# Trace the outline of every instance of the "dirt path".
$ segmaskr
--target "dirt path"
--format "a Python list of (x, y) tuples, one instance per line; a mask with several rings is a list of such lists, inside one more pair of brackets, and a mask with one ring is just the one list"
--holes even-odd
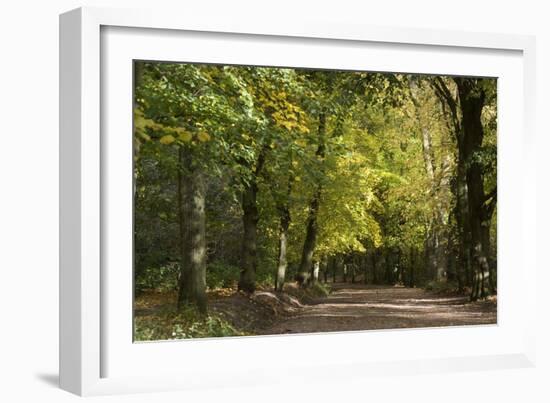
[(469, 303), (467, 297), (457, 296), (444, 296), (413, 288), (343, 284), (334, 284), (332, 293), (328, 297), (315, 300), (313, 304), (304, 306), (289, 317), (278, 320), (270, 326), (261, 330), (259, 334), (303, 333), (335, 331), (381, 329), (483, 324), (496, 324), (496, 301)]

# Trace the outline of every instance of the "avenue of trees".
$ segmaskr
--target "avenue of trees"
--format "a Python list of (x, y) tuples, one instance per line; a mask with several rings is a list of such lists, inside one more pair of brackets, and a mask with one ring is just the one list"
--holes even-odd
[(177, 288), (179, 307), (191, 305), (206, 313), (208, 289), (233, 287), (250, 294), (260, 287), (270, 287), (282, 292), (285, 283), (297, 281), (304, 288), (319, 282), (344, 281), (371, 284), (401, 284), (408, 287), (444, 285), (477, 300), (496, 293), (496, 158), (497, 140), (496, 79), (261, 67), (135, 62), (134, 134), (135, 290)]

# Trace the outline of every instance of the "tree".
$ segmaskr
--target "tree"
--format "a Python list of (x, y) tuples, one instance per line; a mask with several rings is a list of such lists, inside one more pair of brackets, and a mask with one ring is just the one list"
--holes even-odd
[(178, 307), (194, 306), (204, 314), (207, 310), (207, 290), (219, 287), (236, 288), (247, 293), (269, 286), (281, 293), (288, 278), (294, 278), (303, 286), (333, 277), (355, 282), (423, 286), (438, 281), (462, 291), (470, 287), (472, 300), (496, 293), (496, 84), (492, 79), (259, 67), (140, 62), (135, 64), (134, 135), (135, 264), (136, 290), (164, 287), (178, 290)]
[(211, 141), (213, 134), (220, 136), (226, 135), (225, 127), (242, 123), (242, 112), (247, 110), (247, 103), (240, 100), (241, 95), (239, 84), (228, 70), (214, 66), (201, 67), (197, 65), (144, 63), (140, 70), (140, 84), (136, 91), (136, 105), (135, 118), (136, 136), (147, 141), (154, 140), (165, 146), (178, 148), (178, 162), (175, 166), (178, 180), (178, 206), (180, 245), (180, 274), (178, 304), (180, 308), (186, 303), (196, 305), (201, 312), (206, 312), (206, 264), (205, 227), (206, 223), (205, 200), (205, 177), (212, 174), (219, 169), (217, 161), (210, 156), (224, 151), (228, 160), (232, 157), (226, 145), (227, 141)]
[(484, 79), (478, 79), (455, 77), (454, 80), (456, 84), (462, 112), (461, 127), (463, 132), (462, 145), (467, 166), (466, 175), (466, 181), (468, 189), (468, 208), (472, 247), (473, 267), (473, 286), (471, 296), (472, 300), (484, 298), (494, 291), (490, 282), (490, 271), (488, 259), (488, 235), (487, 222), (492, 214), (493, 204), (486, 204), (487, 201), (493, 199), (496, 203), (496, 189), (486, 196), (484, 188), (483, 167), (479, 153), (483, 142), (484, 134), (482, 119), (482, 111), (487, 99), (487, 91)]

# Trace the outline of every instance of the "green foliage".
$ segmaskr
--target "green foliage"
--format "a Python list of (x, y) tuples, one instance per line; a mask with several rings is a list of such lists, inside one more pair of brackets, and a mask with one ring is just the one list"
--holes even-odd
[(136, 316), (134, 319), (134, 341), (141, 341), (164, 340), (175, 339), (236, 336), (242, 336), (247, 334), (238, 331), (228, 322), (219, 316), (213, 315), (202, 316), (199, 312), (192, 308), (188, 308), (180, 312), (178, 312), (173, 309), (167, 309), (149, 316)]
[(138, 293), (145, 290), (168, 291), (172, 291), (177, 288), (180, 269), (178, 264), (169, 264), (158, 267), (149, 267), (142, 270), (136, 278), (135, 283), (135, 289)]
[(230, 265), (222, 261), (214, 261), (208, 265), (207, 270), (206, 281), (208, 289), (228, 288), (232, 288), (236, 286), (239, 278), (239, 268), (235, 266)]
[[(452, 78), (395, 74), (260, 67), (138, 62), (134, 105), (134, 210), (135, 280), (136, 290), (172, 290), (177, 284), (182, 232), (187, 224), (181, 221), (180, 193), (192, 171), (204, 176), (207, 259), (206, 285), (209, 289), (234, 288), (238, 280), (242, 262), (243, 218), (242, 198), (244, 189), (255, 188), (257, 195), (256, 283), (260, 287), (272, 287), (277, 265), (281, 217), (288, 211), (290, 218), (287, 247), (287, 279), (291, 278), (300, 262), (314, 195), (320, 195), (315, 224), (317, 229), (313, 259), (320, 261), (329, 258), (378, 260), (368, 277), (391, 283), (397, 281), (397, 271), (414, 273), (415, 284), (424, 284), (435, 277), (427, 263), (430, 245), (436, 234), (448, 250), (456, 251), (459, 235), (456, 218), (457, 135), (452, 114), (435, 88), (434, 81), (448, 85), (450, 97), (457, 97)], [(481, 119), (486, 137), (469, 161), (482, 167), (486, 195), (496, 188), (497, 140), (496, 79), (479, 79), (479, 89), (488, 95)], [(496, 245), (496, 218), (490, 218), (491, 242)], [(180, 151), (190, 158), (193, 169), (181, 166)], [(319, 282), (312, 291), (324, 295), (328, 290)], [(157, 331), (143, 325), (143, 333)], [(194, 334), (189, 324), (184, 334)], [(406, 257), (415, 250), (416, 260)], [(437, 290), (440, 284), (427, 284)]]

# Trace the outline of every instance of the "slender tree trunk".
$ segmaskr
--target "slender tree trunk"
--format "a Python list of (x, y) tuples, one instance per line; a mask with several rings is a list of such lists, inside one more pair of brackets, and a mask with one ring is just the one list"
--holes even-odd
[(329, 281), (327, 280), (328, 276), (328, 259), (326, 255), (323, 255), (321, 258), (321, 269), (323, 273), (323, 281), (325, 284)]
[[(447, 265), (447, 277), (449, 281), (455, 281), (459, 282), (462, 281), (458, 279), (456, 260), (456, 252), (454, 243), (449, 234), (447, 240), (447, 249), (446, 253)], [(459, 287), (460, 289), (460, 284)]]
[(397, 268), (398, 272), (397, 283), (402, 284), (404, 284), (403, 276), (403, 272), (402, 261), (401, 262), (402, 256), (401, 249), (398, 249), (397, 252)]
[(416, 249), (412, 247), (411, 246), (410, 253), (410, 264), (409, 283), (409, 287), (412, 288), (415, 286), (415, 279), (414, 275), (415, 275), (416, 255)]
[(284, 286), (286, 272), (287, 266), (287, 249), (288, 231), (290, 223), (290, 213), (288, 208), (283, 208), (280, 212), (279, 239), (279, 245), (278, 262), (276, 279), (275, 284), (275, 289), (278, 291), (282, 291)]
[(391, 249), (386, 248), (385, 250), (384, 257), (384, 282), (389, 285), (393, 283), (393, 278), (392, 257), (392, 253)]
[(333, 283), (336, 283), (337, 264), (337, 257), (335, 256), (334, 255), (331, 259), (332, 273), (332, 279)]
[(366, 252), (362, 255), (361, 262), (363, 270), (363, 282), (365, 285), (368, 284), (368, 253)]
[(377, 267), (378, 253), (377, 249), (373, 249), (372, 253), (371, 254), (372, 272), (373, 284), (379, 284), (377, 273)]
[(317, 259), (316, 261), (314, 261), (312, 269), (312, 284), (313, 284), (317, 283), (319, 279), (320, 263)]
[(495, 265), (492, 258), (492, 251), (490, 239), (490, 220), (485, 220), (482, 224), (482, 247), (486, 254), (489, 267), (489, 290), (490, 294), (496, 293), (496, 289), (495, 268), (494, 270)]
[(475, 213), (471, 211), (472, 234), (474, 261), (473, 259), (474, 279), (474, 287), (471, 295), (471, 299), (474, 300), (487, 297), (491, 292), (491, 288), (489, 282), (490, 271), (486, 253), (483, 248), (483, 234), (482, 223)]
[(205, 187), (204, 176), (200, 167), (195, 162), (192, 154), (180, 147), (179, 152), (180, 169), (178, 174), (179, 186), (180, 227), (182, 259), (182, 271), (180, 278), (178, 301), (178, 309), (182, 308), (184, 304), (191, 304), (196, 306), (201, 313), (206, 313), (207, 309), (206, 292), (206, 252), (205, 229)]
[[(318, 183), (313, 196), (310, 202), (306, 228), (306, 235), (302, 251), (302, 255), (297, 278), (301, 285), (307, 282), (313, 262), (313, 255), (315, 250), (318, 227), (317, 220), (321, 197), (322, 189), (322, 184)], [(322, 165), (325, 155), (325, 145), (326, 125), (325, 114), (321, 113), (319, 117), (318, 130), (318, 146), (316, 154)]]
[(436, 167), (435, 158), (432, 145), (432, 135), (421, 113), (421, 106), (420, 102), (415, 95), (417, 89), (411, 86), (411, 96), (415, 106), (416, 116), (421, 128), (422, 147), (425, 170), (431, 186), (431, 195), (435, 200), (435, 210), (432, 215), (430, 237), (427, 241), (428, 246), (425, 251), (429, 269), (433, 277), (437, 281), (445, 281), (445, 255), (442, 232), (445, 226), (445, 221), (446, 213), (440, 200), (440, 196), (441, 190), (448, 186), (448, 180), (446, 172), (446, 168), (450, 162), (445, 158), (441, 171), (438, 176), (442, 176), (440, 180), (436, 180)]

